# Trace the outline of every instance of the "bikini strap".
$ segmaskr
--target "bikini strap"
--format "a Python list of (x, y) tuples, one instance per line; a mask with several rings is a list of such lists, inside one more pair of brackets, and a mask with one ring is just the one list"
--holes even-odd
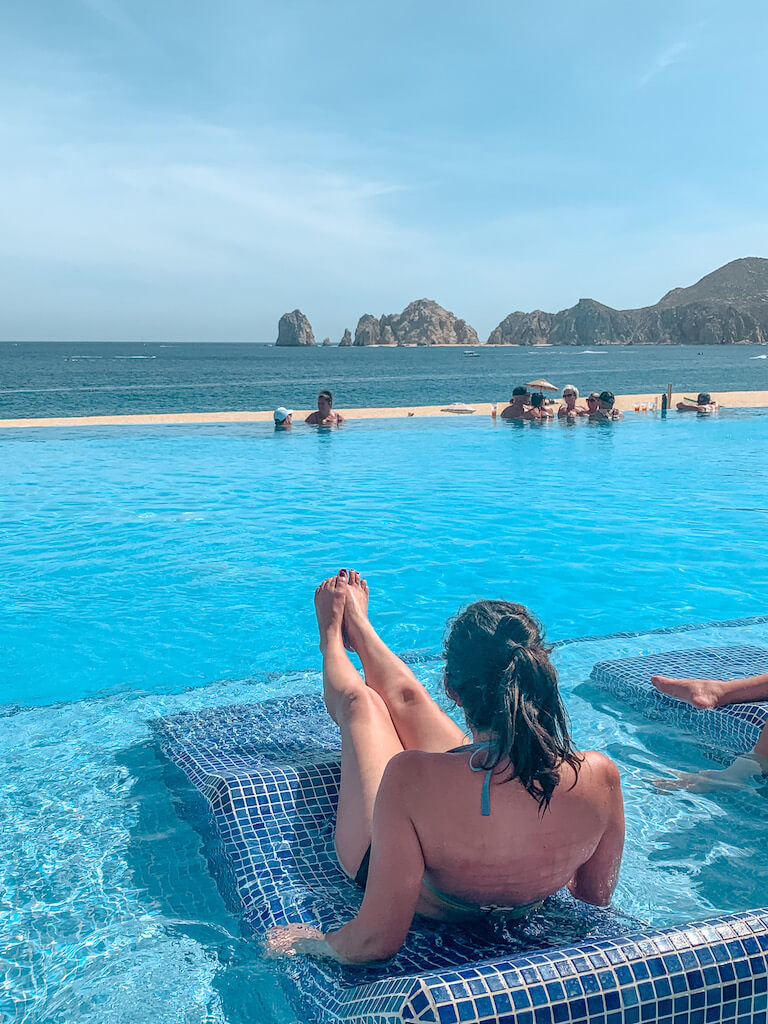
[(484, 770), (486, 774), (483, 783), (481, 794), (481, 816), (490, 816), (490, 785), (492, 768), (481, 765), (474, 764), (475, 756), (480, 752), (488, 752), (491, 746), (489, 742), (482, 742), (484, 743), (473, 744), (474, 748), (469, 760), (470, 769), (475, 772)]

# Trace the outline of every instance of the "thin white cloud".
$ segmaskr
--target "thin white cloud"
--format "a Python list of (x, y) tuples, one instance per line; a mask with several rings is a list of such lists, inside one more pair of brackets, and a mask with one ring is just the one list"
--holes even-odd
[(690, 41), (682, 40), (664, 48), (658, 53), (648, 68), (639, 78), (638, 85), (643, 88), (652, 80), (669, 68), (683, 61), (691, 51), (692, 47)]

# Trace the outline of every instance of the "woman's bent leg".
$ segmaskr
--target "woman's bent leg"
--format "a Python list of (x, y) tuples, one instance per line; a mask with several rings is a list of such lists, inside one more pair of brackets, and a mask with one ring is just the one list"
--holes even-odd
[(350, 661), (342, 642), (341, 627), (347, 584), (345, 578), (335, 577), (325, 581), (316, 591), (315, 600), (323, 659), (323, 675), (324, 697), (330, 715), (339, 726), (342, 739), (341, 777), (335, 836), (336, 851), (342, 868), (354, 878), (371, 840), (374, 804), (383, 773), (390, 758), (403, 749), (383, 699), (367, 687)]
[(349, 640), (362, 662), (366, 684), (382, 698), (404, 748), (436, 752), (442, 752), (467, 742), (465, 731), (452, 720), (436, 703), (412, 672), (383, 642), (374, 629), (368, 617), (368, 586), (357, 571), (350, 571), (344, 615), (344, 627)]

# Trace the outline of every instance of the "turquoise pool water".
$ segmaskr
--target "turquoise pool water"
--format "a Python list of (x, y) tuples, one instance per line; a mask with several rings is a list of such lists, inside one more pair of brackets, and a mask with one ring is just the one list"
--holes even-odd
[[(767, 607), (768, 415), (726, 413), (713, 420), (630, 418), (618, 425), (522, 426), (475, 420), (369, 421), (331, 432), (245, 427), (3, 433), (0, 550), (2, 573), (0, 689), (0, 955), (11, 967), (0, 986), (0, 1013), (26, 1021), (132, 1021), (140, 1004), (146, 1021), (291, 1022), (273, 971), (222, 904), (191, 826), (179, 817), (146, 723), (157, 715), (320, 688), (311, 596), (317, 579), (345, 564), (364, 568), (373, 589), (372, 610), (381, 632), (395, 649), (417, 655), (416, 670), (429, 686), (439, 686), (437, 654), (446, 617), (477, 596), (506, 596), (527, 602), (546, 622), (552, 640), (764, 614)], [(608, 702), (584, 683), (595, 660), (707, 643), (768, 642), (766, 626), (576, 643), (556, 654), (578, 743), (606, 750), (622, 768), (629, 818), (627, 855), (617, 898), (620, 907), (654, 924), (668, 924), (764, 903), (763, 792), (758, 784), (727, 795), (657, 794), (646, 781), (673, 764), (691, 768), (708, 764), (695, 742)]]

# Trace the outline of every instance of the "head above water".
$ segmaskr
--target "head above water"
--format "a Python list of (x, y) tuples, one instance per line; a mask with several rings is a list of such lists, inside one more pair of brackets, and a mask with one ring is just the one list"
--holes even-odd
[(563, 388), (562, 394), (564, 399), (571, 399), (575, 400), (579, 398), (579, 393), (578, 389), (574, 386), (569, 385)]
[(599, 402), (609, 408), (613, 408), (615, 402), (615, 398), (614, 394), (609, 391), (604, 391), (599, 394), (598, 398)]
[(508, 761), (511, 779), (516, 778), (537, 802), (542, 813), (546, 809), (559, 780), (559, 767), (566, 761), (577, 773), (581, 759), (572, 747), (567, 716), (558, 691), (557, 674), (549, 658), (549, 648), (544, 641), (540, 624), (524, 606), (500, 600), (483, 600), (469, 605), (452, 620), (444, 646), (446, 691), (463, 707), (469, 725), (476, 733), (489, 733), (492, 745), (485, 763), (489, 767)]
[(544, 401), (544, 397), (543, 393), (539, 392), (535, 392), (531, 394), (530, 399), (531, 405), (535, 408), (539, 408), (543, 405)]
[(700, 392), (697, 397), (697, 404), (702, 405), (706, 405), (711, 403), (711, 397), (710, 393)]
[(512, 394), (512, 400), (517, 397), (521, 397), (528, 396), (529, 392), (527, 386), (519, 385), (514, 388)]

